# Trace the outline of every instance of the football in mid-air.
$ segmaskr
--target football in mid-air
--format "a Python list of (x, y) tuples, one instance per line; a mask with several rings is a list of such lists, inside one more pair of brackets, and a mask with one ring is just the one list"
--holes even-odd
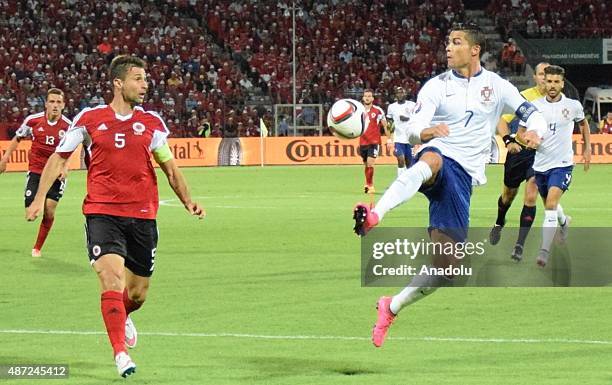
[(340, 99), (333, 104), (327, 115), (327, 123), (330, 130), (335, 137), (349, 139), (358, 137), (364, 133), (366, 116), (364, 106), (359, 101), (351, 99)]

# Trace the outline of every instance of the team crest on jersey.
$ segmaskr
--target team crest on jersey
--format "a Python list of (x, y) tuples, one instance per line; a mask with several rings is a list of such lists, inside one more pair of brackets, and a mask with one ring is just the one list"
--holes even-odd
[(63, 138), (65, 134), (65, 130), (59, 130), (58, 135), (60, 139)]
[(376, 113), (372, 113), (370, 114), (371, 118), (376, 118)]
[(569, 115), (570, 111), (566, 108), (565, 107), (562, 111), (563, 118), (565, 119), (569, 119)]
[(481, 89), (481, 95), (483, 99), (483, 102), (489, 102), (492, 100), (490, 99), (493, 94), (493, 89), (487, 86), (486, 86)]
[(133, 125), (133, 130), (135, 135), (142, 135), (145, 130), (145, 125), (139, 122), (135, 122)]

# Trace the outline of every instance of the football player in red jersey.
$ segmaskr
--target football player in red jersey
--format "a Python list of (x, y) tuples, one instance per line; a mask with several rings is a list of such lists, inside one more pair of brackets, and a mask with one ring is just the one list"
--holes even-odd
[[(40, 176), (47, 160), (53, 153), (70, 125), (71, 121), (61, 114), (65, 106), (63, 90), (55, 88), (48, 89), (45, 105), (45, 111), (27, 116), (15, 135), (0, 162), (0, 173), (4, 172), (11, 155), (23, 138), (31, 138), (32, 144), (29, 153), (29, 162), (24, 195), (26, 208), (30, 206), (38, 189)], [(41, 257), (41, 250), (54, 221), (56, 207), (64, 192), (66, 181), (67, 168), (65, 168), (54, 182), (44, 201), (44, 212), (35, 243), (32, 249), (32, 257)]]
[(373, 104), (374, 98), (372, 89), (365, 89), (363, 93), (362, 100), (366, 113), (366, 127), (365, 131), (360, 137), (360, 145), (359, 149), (365, 168), (365, 176), (366, 182), (364, 188), (364, 193), (374, 193), (374, 165), (380, 149), (381, 137), (380, 128), (382, 127), (387, 137), (387, 147), (390, 149), (393, 144), (392, 138), (390, 136), (387, 123), (383, 109)]
[(122, 55), (114, 58), (110, 66), (110, 76), (113, 86), (114, 100), (108, 105), (86, 108), (77, 115), (56, 151), (49, 159), (41, 177), (40, 188), (27, 212), (26, 219), (33, 220), (41, 213), (44, 195), (72, 152), (85, 140), (89, 144), (87, 150), (90, 155), (87, 180), (87, 193), (83, 205), (86, 222), (87, 245), (90, 262), (98, 276), (101, 288), (101, 312), (113, 351), (118, 372), (123, 378), (135, 372), (136, 366), (125, 349), (136, 346), (136, 330), (128, 314), (140, 308), (145, 300), (154, 266), (158, 235), (155, 219), (159, 204), (156, 175), (151, 159), (151, 154), (165, 174), (171, 187), (189, 213), (200, 218), (204, 217), (204, 210), (192, 199), (185, 179), (175, 163), (167, 142), (168, 130), (160, 115), (137, 106), (144, 101), (148, 87), (144, 61), (135, 57)]

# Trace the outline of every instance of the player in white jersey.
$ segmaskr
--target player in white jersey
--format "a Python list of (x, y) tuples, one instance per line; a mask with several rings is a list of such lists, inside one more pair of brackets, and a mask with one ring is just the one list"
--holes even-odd
[(584, 170), (588, 170), (591, 156), (590, 149), (590, 135), (589, 126), (585, 118), (582, 106), (579, 101), (568, 98), (561, 93), (564, 86), (565, 70), (561, 67), (552, 65), (545, 69), (546, 96), (536, 100), (534, 104), (543, 115), (547, 123), (547, 129), (542, 137), (542, 141), (536, 152), (533, 167), (539, 192), (544, 201), (545, 211), (545, 216), (543, 225), (542, 244), (536, 261), (539, 266), (544, 267), (547, 263), (550, 249), (558, 224), (561, 226), (561, 237), (565, 239), (571, 217), (565, 215), (562, 207), (559, 203), (562, 195), (568, 188), (571, 182), (573, 166), (573, 159), (572, 136), (575, 122), (578, 122), (584, 141), (584, 150), (583, 154)]
[(396, 156), (398, 164), (398, 177), (410, 166), (413, 160), (412, 155), (412, 148), (409, 142), (407, 129), (410, 116), (414, 108), (415, 103), (406, 99), (406, 92), (403, 87), (397, 87), (395, 91), (396, 102), (389, 105), (387, 111), (387, 120), (392, 120), (394, 129), (393, 133), (394, 147), (394, 155)]
[[(466, 238), (469, 219), (469, 209), (472, 186), (486, 183), (485, 166), (489, 156), (491, 139), (504, 106), (511, 108), (526, 124), (525, 140), (530, 147), (535, 147), (539, 144), (538, 137), (546, 128), (546, 122), (533, 105), (525, 100), (514, 86), (494, 73), (482, 68), (480, 64), (480, 55), (485, 39), (479, 27), (472, 23), (453, 26), (449, 35), (446, 49), (449, 71), (429, 80), (420, 91), (408, 127), (410, 143), (423, 143), (417, 157), (417, 162), (394, 181), (373, 209), (360, 203), (354, 209), (355, 231), (362, 236), (379, 222), (388, 211), (408, 200), (420, 190), (429, 200), (429, 228), (431, 240), (436, 243), (461, 242)], [(381, 297), (378, 302), (378, 318), (372, 334), (374, 346), (381, 347), (391, 324), (401, 309), (431, 293), (438, 287), (451, 284), (453, 277), (421, 274), (415, 276), (407, 287), (394, 297)], [(441, 255), (435, 262), (436, 267), (456, 266), (457, 259), (452, 255)]]

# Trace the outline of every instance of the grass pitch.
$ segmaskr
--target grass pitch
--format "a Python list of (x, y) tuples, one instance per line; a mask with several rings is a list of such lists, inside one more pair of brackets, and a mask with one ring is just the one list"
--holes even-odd
[[(188, 216), (175, 198), (162, 175), (159, 179), (162, 204), (158, 218), (160, 237), (155, 271), (147, 303), (132, 316), (140, 333), (138, 347), (130, 353), (139, 368), (127, 381), (136, 384), (363, 384), (602, 384), (611, 382), (612, 339), (609, 326), (612, 315), (608, 288), (446, 288), (404, 310), (390, 331), (390, 337), (382, 349), (375, 349), (368, 340), (375, 317), (374, 303), (381, 294), (395, 294), (396, 288), (360, 288), (359, 239), (351, 232), (353, 203), (362, 199), (363, 167), (317, 167), (216, 168), (184, 169), (194, 196), (206, 206), (208, 217), (202, 222)], [(69, 364), (71, 376), (66, 380), (0, 380), (8, 384), (109, 384), (125, 382), (117, 375), (99, 311), (99, 287), (86, 255), (81, 204), (85, 188), (85, 172), (73, 172), (41, 259), (29, 257), (38, 226), (23, 220), (23, 173), (0, 174), (0, 202), (0, 364)], [(561, 200), (566, 212), (574, 217), (573, 226), (611, 226), (609, 196), (612, 165), (594, 165), (587, 175), (577, 165), (570, 190)], [(490, 226), (495, 219), (497, 197), (501, 189), (502, 166), (489, 166), (487, 172), (490, 183), (473, 191), (471, 226)], [(385, 216), (384, 226), (425, 226), (427, 222), (427, 201), (421, 195)], [(375, 178), (377, 190), (382, 192), (396, 174), (394, 166), (377, 166)], [(519, 198), (508, 214), (508, 226), (517, 226), (521, 203)], [(539, 231), (542, 219), (541, 203), (533, 231)]]

